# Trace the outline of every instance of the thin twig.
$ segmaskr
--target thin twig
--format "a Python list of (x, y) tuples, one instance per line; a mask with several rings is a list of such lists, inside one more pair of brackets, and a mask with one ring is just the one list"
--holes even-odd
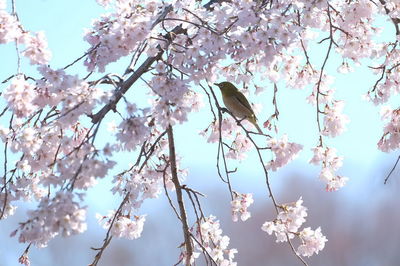
[(317, 83), (317, 89), (316, 87), (317, 92), (316, 99), (317, 119), (318, 128), (319, 132), (319, 140), (321, 147), (323, 142), (322, 139), (322, 129), (320, 119), (320, 115), (322, 112), (319, 108), (319, 97), (322, 93), (320, 92), (320, 88), (324, 71), (327, 62), (332, 48), (332, 45), (335, 43), (333, 37), (333, 32), (332, 21), (330, 11), (330, 6), (328, 3), (327, 9), (327, 13), (330, 25), (329, 30), (329, 35), (328, 39), (330, 40), (327, 52), (321, 68), (320, 73), (319, 79)]
[(396, 167), (399, 162), (400, 158), (400, 155), (399, 155), (393, 167), (387, 176), (384, 181), (384, 184), (386, 184), (389, 178), (392, 174)]

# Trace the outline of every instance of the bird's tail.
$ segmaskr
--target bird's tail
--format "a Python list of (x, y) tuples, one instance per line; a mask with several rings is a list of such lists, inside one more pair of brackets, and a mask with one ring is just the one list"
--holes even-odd
[(254, 125), (258, 131), (258, 133), (263, 134), (262, 130), (261, 129), (256, 122), (255, 124), (254, 122)]
[(263, 134), (263, 133), (260, 127), (258, 126), (256, 117), (254, 116), (248, 119), (256, 128), (259, 134)]

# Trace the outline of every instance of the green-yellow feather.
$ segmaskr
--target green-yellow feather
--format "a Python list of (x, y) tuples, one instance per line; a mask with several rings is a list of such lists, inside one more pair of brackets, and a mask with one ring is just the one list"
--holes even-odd
[[(260, 128), (257, 123), (257, 119), (252, 108), (250, 104), (246, 98), (232, 83), (228, 82), (220, 82), (222, 83), (218, 83), (214, 84), (217, 85), (220, 89), (225, 103), (227, 98), (233, 99), (233, 102), (237, 101), (237, 106), (235, 103), (235, 107), (230, 108), (226, 106), (230, 112), (234, 114), (240, 113), (241, 117), (237, 117), (240, 118), (238, 119), (245, 118), (255, 126), (260, 134), (262, 134), (262, 130)], [(240, 107), (245, 107), (246, 110), (246, 114), (242, 113), (241, 114)], [(232, 108), (236, 108), (233, 111)]]

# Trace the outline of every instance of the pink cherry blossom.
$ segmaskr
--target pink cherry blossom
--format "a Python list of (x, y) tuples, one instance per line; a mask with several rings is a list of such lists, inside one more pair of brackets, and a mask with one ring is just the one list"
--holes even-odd
[(18, 262), (21, 264), (24, 264), (26, 266), (30, 266), (30, 261), (28, 256), (29, 255), (25, 253), (19, 258)]
[(288, 142), (288, 138), (287, 135), (283, 135), (281, 139), (271, 139), (268, 141), (268, 145), (273, 153), (275, 157), (276, 158), (270, 161), (266, 164), (266, 168), (275, 171), (279, 168), (280, 168), (287, 164), (291, 161), (298, 156), (299, 151), (302, 150), (302, 145), (296, 143), (290, 142)]
[(303, 201), (301, 198), (296, 203), (286, 204), (281, 206), (281, 210), (274, 221), (267, 221), (262, 225), (261, 229), (269, 234), (269, 235), (274, 234), (277, 242), (285, 242), (289, 239), (297, 237), (303, 242), (298, 248), (297, 251), (301, 256), (310, 256), (316, 253), (316, 254), (323, 249), (327, 240), (325, 236), (322, 235), (320, 227), (319, 227), (314, 231), (307, 227), (300, 231), (299, 230), (305, 221), (305, 217), (307, 216), (307, 208), (302, 205)]
[(0, 31), (0, 44), (3, 44), (14, 41), (20, 37), (22, 33), (19, 23), (16, 17), (11, 15), (4, 10), (5, 8), (5, 1), (3, 2), (0, 5), (0, 26), (1, 24)]
[(251, 142), (245, 135), (240, 132), (238, 132), (235, 139), (233, 140), (231, 148), (230, 148), (226, 154), (226, 157), (235, 160), (242, 160), (246, 158), (247, 156), (247, 152), (251, 149), (253, 148), (253, 144)]
[(400, 148), (400, 108), (393, 110), (389, 107), (382, 110), (382, 120), (388, 121), (384, 128), (384, 132), (381, 138), (378, 143), (378, 148), (385, 152), (389, 152)]
[[(229, 249), (228, 247), (230, 239), (227, 235), (222, 235), (222, 231), (220, 228), (220, 224), (215, 216), (210, 215), (209, 217), (204, 218), (200, 225), (195, 227), (195, 235), (198, 240), (203, 246), (211, 257), (218, 265), (231, 266), (236, 266), (237, 264), (233, 260), (237, 250), (233, 248), (234, 249)], [(195, 244), (195, 246), (200, 252), (202, 248), (199, 245)]]
[(39, 32), (34, 36), (28, 33), (24, 33), (20, 38), (19, 41), (24, 44), (26, 48), (22, 51), (22, 54), (26, 57), (30, 59), (30, 63), (33, 64), (47, 64), (51, 58), (51, 53), (48, 49), (48, 45), (45, 36), (44, 32)]
[(314, 231), (309, 228), (311, 227), (307, 227), (302, 230), (299, 234), (303, 244), (298, 247), (297, 251), (301, 256), (305, 256), (309, 257), (313, 255), (314, 253), (317, 254), (325, 247), (325, 242), (327, 242), (327, 240), (325, 236), (321, 234), (321, 228), (319, 227)]
[(19, 233), (19, 242), (24, 243), (31, 243), (39, 247), (45, 247), (50, 239), (55, 237), (56, 235), (61, 234), (67, 236), (81, 233), (86, 230), (87, 226), (85, 222), (86, 211), (85, 208), (80, 207), (78, 202), (73, 201), (73, 197), (72, 193), (66, 192), (58, 192), (54, 198), (49, 199), (45, 197), (41, 201), (37, 210), (35, 210), (28, 212), (29, 219), (25, 222), (20, 224), (17, 230)]
[(281, 210), (278, 214), (276, 220), (270, 221), (265, 222), (262, 226), (262, 230), (270, 234), (274, 233), (277, 239), (276, 242), (283, 242), (287, 241), (286, 235), (291, 239), (295, 237), (299, 229), (306, 220), (304, 219), (307, 215), (307, 208), (303, 206), (303, 201), (301, 197), (299, 200), (293, 203), (287, 204), (282, 205)]
[(34, 103), (34, 100), (37, 94), (34, 85), (30, 83), (21, 75), (20, 75), (12, 79), (11, 85), (5, 90), (3, 96), (7, 101), (9, 107), (13, 110), (17, 117), (26, 117), (33, 113), (37, 108)]
[(238, 216), (243, 221), (245, 221), (251, 217), (251, 213), (247, 210), (250, 205), (254, 202), (252, 195), (253, 194), (242, 194), (234, 193), (234, 198), (231, 202), (232, 219), (234, 222), (238, 221)]
[(132, 118), (124, 119), (118, 127), (120, 131), (115, 135), (121, 144), (124, 150), (130, 151), (135, 150), (138, 146), (140, 144), (148, 137), (150, 130), (146, 125), (147, 118), (143, 117), (130, 117)]
[[(228, 118), (224, 118), (222, 121), (221, 126), (221, 137), (225, 139), (233, 139), (236, 133), (236, 132), (240, 130), (236, 122), (232, 119)], [(202, 134), (200, 135), (206, 136), (207, 132), (210, 131), (210, 135), (208, 137), (207, 142), (212, 143), (218, 142), (219, 138), (219, 126), (217, 121), (215, 121), (211, 123), (207, 129), (199, 133)]]
[(322, 166), (319, 178), (326, 184), (326, 191), (335, 191), (343, 187), (347, 183), (348, 179), (347, 177), (337, 175), (336, 172), (342, 165), (343, 158), (336, 155), (336, 148), (331, 148), (327, 147), (325, 148), (318, 146), (312, 149), (314, 153), (313, 157), (310, 161), (311, 164), (318, 165), (320, 164)]
[[(130, 240), (139, 238), (143, 230), (146, 215), (141, 216), (134, 216), (131, 218), (123, 216), (119, 216), (114, 222), (111, 229), (111, 233), (114, 237), (130, 239)], [(104, 229), (109, 229), (112, 221), (115, 214), (114, 212), (110, 212), (107, 216), (101, 216), (100, 214), (96, 214), (97, 219)]]
[(328, 136), (335, 137), (343, 133), (346, 129), (345, 125), (349, 122), (349, 120), (347, 116), (341, 113), (344, 107), (344, 102), (342, 101), (337, 101), (330, 107), (328, 105), (325, 107), (324, 114), (324, 128), (322, 132), (322, 134)]

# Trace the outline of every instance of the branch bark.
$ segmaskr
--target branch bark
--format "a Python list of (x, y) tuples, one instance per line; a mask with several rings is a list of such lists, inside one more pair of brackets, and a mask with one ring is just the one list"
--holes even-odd
[(176, 158), (175, 147), (173, 133), (173, 129), (171, 125), (169, 125), (167, 130), (169, 146), (169, 157), (172, 177), (172, 181), (175, 187), (177, 199), (180, 215), (180, 220), (181, 220), (184, 237), (184, 241), (186, 252), (186, 266), (190, 266), (190, 260), (192, 256), (193, 252), (193, 247), (191, 241), (190, 233), (187, 218), (184, 202), (183, 203), (182, 187), (180, 184), (177, 173)]
[(93, 124), (96, 124), (103, 119), (106, 114), (111, 110), (115, 110), (117, 104), (122, 97), (129, 89), (140, 77), (142, 75), (147, 72), (149, 68), (156, 60), (160, 59), (164, 52), (165, 51), (161, 50), (156, 56), (147, 58), (137, 70), (126, 80), (120, 85), (120, 88), (116, 92), (113, 99), (112, 99), (99, 111), (95, 114), (91, 116)]

